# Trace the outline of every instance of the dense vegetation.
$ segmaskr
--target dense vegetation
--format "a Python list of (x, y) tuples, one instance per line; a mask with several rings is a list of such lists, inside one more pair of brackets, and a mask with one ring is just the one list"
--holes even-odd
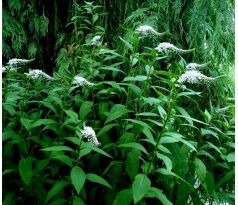
[(76, 205), (91, 204), (125, 205), (134, 204), (177, 204), (234, 204), (234, 89), (232, 75), (234, 58), (233, 1), (145, 0), (100, 1), (91, 2), (75, 1), (34, 1), (10, 0), (3, 2), (3, 63), (8, 66), (2, 67), (3, 91), (3, 205), (34, 204), (47, 204), (51, 205), (70, 204)]

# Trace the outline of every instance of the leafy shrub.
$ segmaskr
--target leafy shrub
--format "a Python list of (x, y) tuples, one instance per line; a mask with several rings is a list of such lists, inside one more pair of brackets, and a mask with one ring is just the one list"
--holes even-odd
[[(177, 204), (234, 203), (234, 104), (232, 99), (227, 99), (227, 106), (223, 108), (215, 107), (210, 100), (210, 107), (203, 108), (198, 99), (203, 97), (204, 92), (199, 92), (205, 83), (212, 90), (218, 77), (208, 78), (204, 77), (197, 79), (194, 75), (194, 84), (181, 80), (181, 76), (187, 71), (184, 59), (189, 53), (182, 49), (167, 49), (161, 53), (157, 49), (146, 47), (140, 35), (132, 30), (127, 30), (129, 39), (118, 38), (125, 46), (123, 53), (108, 48), (103, 42), (102, 29), (88, 31), (87, 27), (77, 28), (77, 22), (81, 17), (71, 18), (76, 30), (71, 39), (77, 38), (78, 33), (84, 32), (76, 46), (73, 39), (67, 48), (62, 48), (57, 59), (58, 69), (52, 77), (37, 70), (29, 71), (29, 65), (18, 66), (10, 64), (3, 75), (3, 187), (4, 205), (13, 204), (109, 204)], [(91, 15), (95, 7), (89, 3), (81, 7), (76, 4), (76, 8), (87, 13), (85, 22), (96, 26), (97, 18)], [(161, 61), (166, 58), (172, 66), (167, 70), (163, 70)], [(18, 70), (10, 69), (12, 65)]]

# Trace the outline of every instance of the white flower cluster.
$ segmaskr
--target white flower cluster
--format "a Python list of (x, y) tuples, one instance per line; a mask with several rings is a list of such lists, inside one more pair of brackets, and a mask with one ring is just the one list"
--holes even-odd
[(53, 78), (47, 74), (42, 71), (38, 69), (33, 70), (29, 71), (29, 73), (25, 73), (25, 75), (34, 80), (35, 79), (42, 78), (48, 80), (53, 80)]
[(172, 44), (170, 43), (165, 42), (161, 43), (154, 49), (161, 53), (162, 52), (167, 52), (172, 51), (176, 52), (183, 51), (183, 50), (178, 48)]
[(138, 33), (144, 34), (146, 35), (149, 34), (157, 35), (161, 34), (159, 33), (152, 28), (152, 27), (147, 25), (143, 25), (143, 26), (138, 27), (135, 32)]
[(93, 131), (92, 127), (86, 126), (84, 126), (82, 130), (81, 131), (81, 132), (83, 136), (83, 137), (87, 139), (87, 141), (92, 142), (95, 146), (99, 146), (102, 144), (100, 143), (99, 143), (94, 130)]
[(27, 59), (13, 59), (9, 60), (10, 61), (6, 64), (11, 65), (16, 65), (14, 66), (19, 65), (23, 65), (31, 62), (35, 59), (25, 60)]
[(190, 63), (186, 65), (186, 69), (189, 70), (196, 70), (199, 66), (199, 64), (195, 63)]
[(98, 46), (102, 44), (102, 40), (101, 39), (102, 37), (98, 35), (94, 37), (91, 42), (91, 45), (95, 45)]
[(80, 76), (76, 76), (73, 80), (72, 84), (75, 84), (82, 87), (85, 86), (89, 86), (90, 87), (94, 85), (95, 84), (88, 81), (84, 78)]
[(182, 84), (183, 83), (187, 83), (185, 82), (189, 83), (194, 84), (198, 83), (202, 81), (209, 81), (214, 80), (214, 78), (208, 77), (197, 71), (191, 70), (192, 71), (187, 71), (179, 77), (178, 82)]
[(201, 64), (193, 63), (189, 63), (186, 67), (187, 70), (195, 70), (199, 68), (202, 68), (208, 65), (210, 63)]
[(2, 67), (2, 73), (8, 71), (17, 71), (17, 68), (14, 66), (9, 65), (11, 66), (6, 66)]

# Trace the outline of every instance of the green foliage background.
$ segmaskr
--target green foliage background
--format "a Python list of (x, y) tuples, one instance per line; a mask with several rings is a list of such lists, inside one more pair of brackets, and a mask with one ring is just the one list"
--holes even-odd
[[(169, 0), (153, 1), (128, 0), (116, 1), (112, 0), (104, 1), (98, 0), (93, 2), (53, 0), (35, 1), (10, 0), (3, 2), (3, 61), (5, 65), (10, 58), (36, 58), (33, 64), (21, 66), (17, 72), (3, 72), (3, 205), (26, 204), (48, 204), (52, 205), (63, 204), (165, 204), (220, 204), (225, 203), (234, 204), (234, 91), (233, 80), (227, 73), (232, 72), (234, 64), (234, 1)], [(186, 69), (186, 64), (191, 62), (202, 63), (210, 62), (209, 66), (200, 70), (205, 74), (216, 79), (208, 84), (187, 85), (186, 89), (177, 86), (177, 79)], [(159, 60), (154, 49), (161, 42), (170, 42), (180, 48), (195, 48), (195, 52), (184, 55), (173, 54)], [(152, 26), (156, 31), (169, 33), (161, 37), (151, 35), (141, 38), (134, 32), (137, 27), (146, 24)], [(85, 141), (80, 130), (85, 126), (92, 126), (102, 146), (96, 147), (91, 143)], [(55, 77), (53, 81), (40, 79), (32, 80), (23, 74), (31, 69), (40, 69)], [(96, 85), (92, 87), (80, 87), (72, 85), (72, 81), (77, 74)], [(103, 44), (98, 46), (89, 45), (95, 35), (103, 36)]]

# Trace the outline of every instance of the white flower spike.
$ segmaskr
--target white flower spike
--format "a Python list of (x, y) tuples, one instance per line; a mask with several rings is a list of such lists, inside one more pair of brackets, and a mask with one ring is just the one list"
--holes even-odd
[(83, 136), (83, 137), (87, 139), (87, 141), (92, 142), (95, 146), (99, 146), (102, 144), (100, 143), (99, 143), (94, 130), (93, 131), (92, 127), (86, 126), (84, 126), (82, 130), (81, 131), (81, 132)]
[(47, 74), (42, 71), (38, 69), (33, 70), (29, 71), (29, 73), (25, 73), (25, 75), (34, 80), (34, 79), (38, 79), (41, 78), (39, 79), (53, 80), (53, 78)]
[(101, 39), (102, 37), (98, 35), (94, 37), (91, 42), (91, 45), (95, 45), (98, 46), (102, 44), (102, 40)]
[(214, 80), (214, 78), (208, 77), (197, 71), (191, 70), (193, 71), (187, 71), (179, 77), (178, 82), (182, 84), (187, 82), (188, 83), (195, 84), (201, 82), (208, 82), (212, 80)]
[(2, 74), (3, 72), (12, 71), (17, 71), (17, 68), (14, 66), (13, 66), (9, 65), (11, 66), (6, 66), (2, 67)]
[(142, 25), (144, 26), (139, 26), (136, 30), (136, 31), (134, 32), (139, 33), (146, 35), (150, 34), (155, 35), (161, 36), (167, 33), (168, 32), (160, 33), (155, 30), (155, 29), (148, 25)]
[(194, 63), (190, 63), (186, 65), (186, 69), (189, 70), (195, 70), (201, 68), (202, 68), (208, 65), (210, 63), (200, 64)]
[(73, 80), (72, 84), (76, 84), (76, 85), (81, 87), (86, 86), (90, 87), (94, 86), (94, 83), (92, 83), (88, 81), (84, 78), (80, 76), (76, 76)]
[(34, 61), (36, 59), (25, 60), (27, 59), (10, 59), (12, 60), (8, 60), (10, 61), (6, 64), (11, 65), (22, 65), (30, 63)]
[(182, 53), (188, 53), (193, 51), (196, 49), (192, 49), (186, 50), (180, 49), (173, 45), (173, 44), (166, 42), (162, 42), (164, 43), (161, 43), (154, 49), (158, 51), (156, 52), (163, 53), (173, 52)]

